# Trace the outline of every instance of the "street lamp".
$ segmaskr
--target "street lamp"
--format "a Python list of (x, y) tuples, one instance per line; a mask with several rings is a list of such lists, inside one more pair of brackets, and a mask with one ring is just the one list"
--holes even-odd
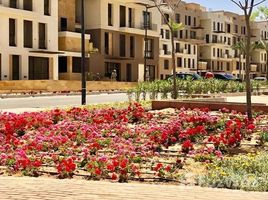
[[(145, 33), (144, 40), (145, 44), (144, 59), (144, 82), (147, 78), (146, 75), (147, 65), (147, 61), (148, 45), (148, 27), (150, 24), (150, 22), (148, 20), (148, 11), (149, 9), (157, 7), (158, 6), (143, 3), (139, 2), (138, 2), (134, 4), (140, 5), (145, 7), (144, 24)], [(158, 5), (160, 6), (165, 6), (168, 4), (164, 3), (162, 4)]]
[(84, 0), (81, 0), (81, 83), (82, 88), (81, 93), (81, 103), (82, 105), (86, 105), (86, 81), (85, 58), (85, 31), (84, 14)]

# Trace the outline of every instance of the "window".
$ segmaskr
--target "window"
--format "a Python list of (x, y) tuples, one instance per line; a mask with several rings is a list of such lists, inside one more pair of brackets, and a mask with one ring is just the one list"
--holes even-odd
[(164, 60), (164, 69), (167, 70), (169, 69), (169, 60)]
[(119, 41), (120, 53), (120, 57), (125, 57), (126, 55), (126, 36), (121, 34), (120, 33)]
[(170, 39), (170, 31), (168, 30), (166, 30), (166, 39)]
[(9, 7), (12, 8), (17, 8), (17, 0), (10, 0), (9, 3)]
[(227, 24), (227, 33), (231, 33), (231, 25), (229, 24)]
[(59, 57), (58, 61), (59, 65), (59, 73), (67, 73), (67, 57)]
[(163, 50), (165, 55), (169, 54), (168, 53), (168, 46), (165, 44), (163, 44)]
[(9, 46), (16, 46), (16, 20), (14, 19), (9, 19)]
[(194, 27), (196, 27), (196, 17), (192, 18), (194, 19)]
[(126, 7), (124, 6), (120, 6), (120, 27), (126, 27)]
[(12, 55), (12, 80), (19, 80), (20, 78), (20, 56), (18, 55)]
[(48, 15), (49, 17), (50, 13), (50, 0), (44, 0), (44, 15)]
[(235, 33), (238, 33), (238, 25), (235, 25)]
[(46, 49), (46, 24), (42, 23), (39, 23), (39, 49)]
[(195, 65), (195, 59), (193, 59), (192, 62), (192, 68), (196, 68)]
[(191, 68), (191, 60), (192, 59), (188, 58), (188, 68)]
[(187, 60), (188, 59), (184, 58), (184, 68), (186, 68)]
[(180, 23), (180, 14), (176, 14), (175, 17), (175, 19), (176, 23)]
[(108, 6), (108, 26), (113, 26), (113, 11), (112, 4), (109, 3)]
[(48, 80), (49, 78), (49, 58), (41, 57), (34, 57), (30, 56), (29, 59), (29, 72), (28, 70), (29, 76), (29, 80)]
[(182, 59), (183, 58), (179, 57), (177, 59), (177, 67), (182, 67)]
[(60, 30), (63, 31), (67, 31), (67, 18), (60, 18)]
[(113, 45), (112, 40), (112, 33), (105, 32), (105, 39), (104, 43), (105, 47), (105, 54), (110, 55), (112, 55), (112, 43)]
[(32, 28), (33, 28), (32, 25), (32, 21), (30, 21), (24, 20), (24, 47), (28, 48), (32, 48), (33, 44), (33, 35), (32, 31), (33, 33)]
[(227, 71), (230, 71), (230, 64), (231, 63), (227, 62)]
[(216, 56), (215, 49), (214, 47), (213, 49), (213, 57), (215, 57)]
[(143, 23), (144, 27), (142, 28), (146, 28), (147, 26), (147, 29), (151, 29), (151, 14), (152, 13), (148, 12), (143, 11), (143, 21), (144, 25)]
[(180, 37), (182, 40), (183, 36), (183, 30), (180, 30)]
[(153, 45), (154, 47), (153, 42), (154, 44), (153, 40), (154, 41), (153, 39), (148, 39), (147, 42), (148, 42), (147, 57), (148, 58), (152, 58), (150, 59), (154, 58), (153, 49)]
[(164, 18), (162, 19), (162, 23), (165, 24), (168, 22), (169, 22), (169, 17), (170, 19), (169, 14), (164, 14)]
[(188, 54), (191, 54), (191, 45), (189, 43), (188, 48)]
[(135, 37), (134, 36), (130, 36), (130, 57), (135, 57)]
[(189, 24), (188, 23), (188, 16), (185, 16), (185, 25)]
[(180, 52), (180, 43), (176, 43), (176, 51), (177, 53)]
[(25, 10), (32, 11), (33, 5), (32, 0), (24, 0), (23, 3), (23, 9)]
[(188, 25), (191, 26), (191, 16), (188, 16)]
[(134, 9), (130, 8), (128, 10), (128, 26), (130, 27), (134, 27), (133, 14), (133, 10)]
[[(72, 60), (72, 72), (75, 73), (81, 73), (81, 57), (73, 57)], [(88, 71), (89, 61), (89, 60), (87, 57), (85, 60), (85, 65), (86, 71)]]

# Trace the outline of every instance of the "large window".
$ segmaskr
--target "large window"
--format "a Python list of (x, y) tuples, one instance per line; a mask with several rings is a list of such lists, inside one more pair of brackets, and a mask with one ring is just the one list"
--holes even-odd
[[(72, 72), (75, 73), (81, 73), (81, 57), (73, 57), (72, 60)], [(89, 60), (87, 57), (85, 60), (85, 65), (86, 71), (88, 71), (89, 65)]]
[(32, 21), (30, 21), (24, 20), (24, 47), (28, 48), (32, 48), (33, 44), (33, 32)]
[(48, 80), (49, 78), (49, 58), (39, 57), (29, 57), (29, 80)]
[(19, 80), (20, 78), (20, 56), (18, 55), (12, 55), (12, 80)]
[(9, 46), (16, 46), (16, 20), (14, 19), (9, 19)]

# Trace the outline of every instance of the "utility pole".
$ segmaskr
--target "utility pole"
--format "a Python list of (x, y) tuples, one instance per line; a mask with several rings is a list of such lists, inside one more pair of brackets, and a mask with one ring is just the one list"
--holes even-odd
[(81, 79), (82, 83), (81, 98), (81, 103), (82, 105), (86, 105), (86, 79), (85, 74), (86, 76), (85, 69), (85, 31), (84, 14), (84, 0), (81, 0)]

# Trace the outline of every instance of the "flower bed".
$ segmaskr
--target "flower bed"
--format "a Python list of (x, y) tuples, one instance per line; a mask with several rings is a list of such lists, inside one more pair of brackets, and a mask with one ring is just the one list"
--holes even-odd
[(187, 159), (193, 158), (197, 161), (211, 162), (215, 159), (222, 159), (222, 153), (228, 152), (229, 148), (239, 146), (243, 138), (248, 137), (256, 127), (253, 122), (248, 121), (244, 115), (224, 110), (220, 112), (210, 112), (206, 109), (185, 110), (185, 109), (162, 112), (153, 112), (147, 111), (139, 104), (135, 103), (124, 109), (115, 109), (111, 108), (90, 110), (83, 108), (73, 108), (69, 110), (62, 110), (56, 109), (52, 111), (20, 114), (4, 113), (0, 114), (0, 166), (4, 166), (4, 173), (14, 174), (19, 173), (32, 176), (37, 176), (47, 173), (55, 174), (62, 179), (76, 175), (83, 175), (90, 179), (110, 179), (122, 182), (129, 180), (152, 180), (179, 181)]

